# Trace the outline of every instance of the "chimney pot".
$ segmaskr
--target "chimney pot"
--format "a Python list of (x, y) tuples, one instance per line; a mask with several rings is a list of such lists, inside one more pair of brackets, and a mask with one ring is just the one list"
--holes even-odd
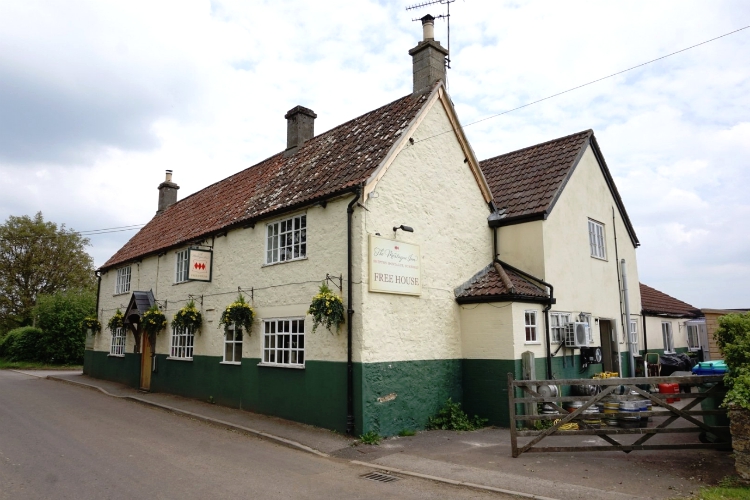
[(423, 29), (423, 41), (430, 41), (434, 40), (434, 17), (428, 14), (421, 18)]
[(314, 137), (314, 121), (317, 115), (313, 110), (302, 106), (296, 106), (285, 114), (287, 121), (287, 147), (284, 155), (289, 156), (293, 154), (308, 140)]
[(172, 182), (172, 170), (166, 170), (166, 174), (165, 181), (158, 186), (159, 195), (158, 198), (158, 207), (156, 214), (158, 215), (165, 211), (170, 206), (177, 202), (177, 191), (180, 187), (176, 184)]

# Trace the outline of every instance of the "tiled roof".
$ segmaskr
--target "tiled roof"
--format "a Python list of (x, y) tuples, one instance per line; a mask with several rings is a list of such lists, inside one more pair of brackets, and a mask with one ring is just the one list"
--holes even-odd
[(296, 153), (288, 157), (280, 153), (225, 179), (207, 187), (177, 202), (162, 213), (156, 216), (103, 265), (103, 270), (146, 255), (155, 253), (211, 235), (231, 226), (249, 224), (255, 220), (352, 190), (367, 180), (427, 101), (431, 93), (423, 93), (404, 97), (316, 136), (303, 144)]
[(700, 310), (689, 304), (674, 298), (666, 294), (648, 286), (640, 282), (641, 305), (644, 313), (656, 315), (662, 314), (671, 316), (688, 317), (698, 317), (703, 315)]
[(481, 161), (480, 165), (492, 192), (496, 208), (506, 209), (505, 218), (545, 213), (556, 198), (561, 186), (593, 133), (590, 129), (582, 132)]
[(481, 161), (480, 166), (491, 190), (495, 205), (499, 210), (504, 211), (503, 216), (498, 225), (505, 225), (526, 220), (543, 219), (550, 213), (587, 145), (590, 144), (602, 167), (602, 172), (618, 207), (634, 246), (639, 246), (638, 240), (592, 130), (586, 130), (574, 134)]
[[(548, 298), (546, 291), (520, 274), (506, 267), (502, 267), (495, 263), (487, 266), (455, 291), (458, 302), (475, 301), (482, 298), (497, 300), (513, 300), (522, 297), (544, 300)], [(513, 289), (509, 289), (505, 281), (498, 270), (498, 266), (505, 273)]]

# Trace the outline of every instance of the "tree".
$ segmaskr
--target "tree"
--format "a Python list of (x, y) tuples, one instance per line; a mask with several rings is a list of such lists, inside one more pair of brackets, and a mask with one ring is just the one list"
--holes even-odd
[(59, 291), (74, 289), (85, 289), (93, 291), (95, 286), (93, 259), (84, 249), (91, 242), (74, 231), (66, 229), (64, 224), (59, 227), (55, 223), (43, 221), (42, 213), (38, 212), (33, 218), (26, 216), (10, 216), (6, 222), (0, 226), (0, 334), (17, 327), (32, 324), (32, 310), (39, 294), (53, 294)]

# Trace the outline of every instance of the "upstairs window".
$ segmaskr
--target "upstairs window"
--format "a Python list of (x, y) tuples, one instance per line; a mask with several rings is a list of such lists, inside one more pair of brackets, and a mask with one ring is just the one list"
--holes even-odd
[(180, 283), (188, 281), (188, 249), (176, 252), (176, 262), (175, 283)]
[(275, 222), (267, 225), (266, 260), (266, 264), (271, 264), (293, 260), (301, 259), (306, 257), (306, 215), (302, 215)]
[(525, 313), (525, 343), (538, 343), (537, 324), (537, 311), (533, 310), (526, 310)]
[(127, 266), (117, 270), (117, 274), (115, 290), (115, 294), (121, 294), (126, 293), (130, 291), (131, 275), (131, 266)]
[(604, 260), (606, 259), (606, 254), (604, 232), (604, 225), (589, 218), (588, 223), (589, 236), (591, 255), (592, 257)]

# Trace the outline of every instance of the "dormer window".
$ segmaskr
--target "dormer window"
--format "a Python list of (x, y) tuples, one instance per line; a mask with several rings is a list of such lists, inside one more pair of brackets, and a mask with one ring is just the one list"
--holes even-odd
[(270, 264), (306, 258), (306, 215), (301, 215), (267, 224), (266, 259), (266, 264)]
[(131, 266), (127, 266), (117, 270), (116, 284), (115, 289), (115, 294), (122, 294), (130, 292), (131, 272)]
[(591, 252), (591, 256), (598, 259), (606, 260), (606, 254), (604, 232), (604, 225), (596, 221), (589, 219), (588, 222), (589, 239)]

